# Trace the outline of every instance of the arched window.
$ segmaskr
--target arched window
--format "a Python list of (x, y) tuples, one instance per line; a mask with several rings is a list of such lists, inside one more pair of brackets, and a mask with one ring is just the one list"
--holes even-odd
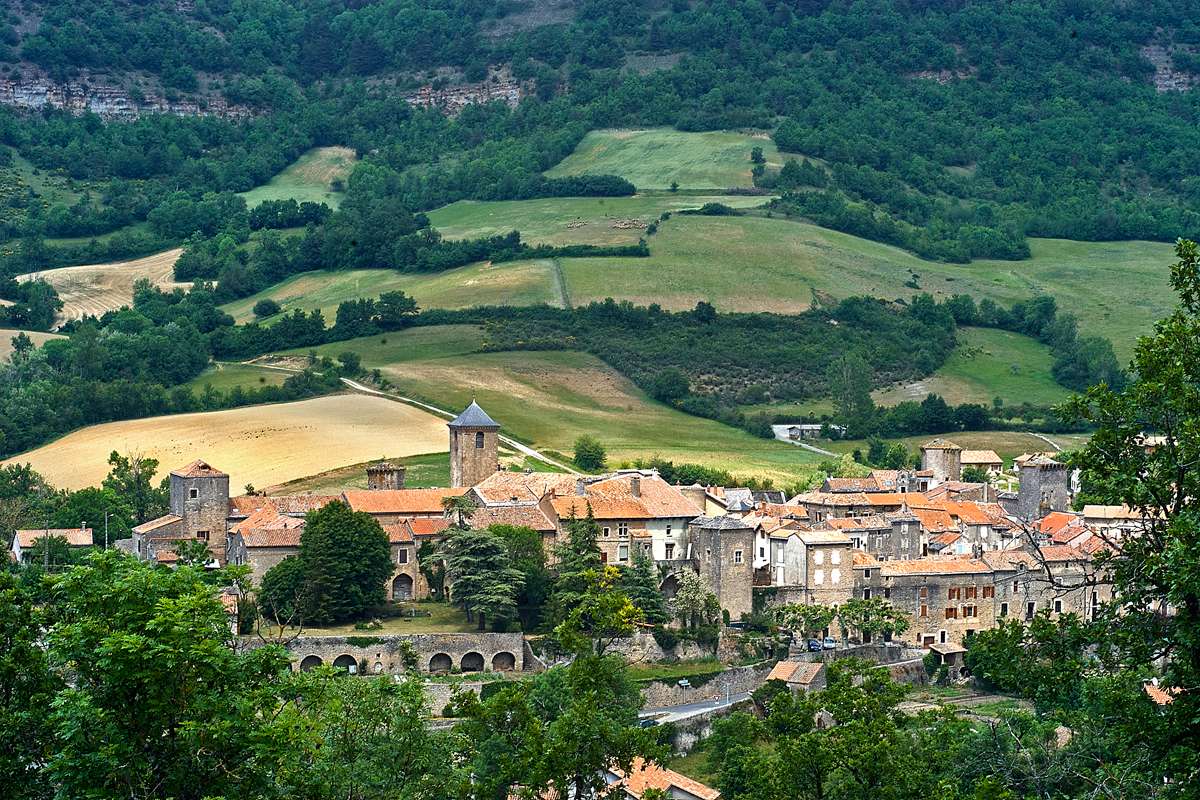
[(476, 432), (475, 437), (475, 449), (482, 449), (484, 446), (484, 432)]

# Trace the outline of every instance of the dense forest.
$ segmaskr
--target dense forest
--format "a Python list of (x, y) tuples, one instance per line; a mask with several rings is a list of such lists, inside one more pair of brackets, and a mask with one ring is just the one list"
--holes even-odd
[[(206, 2), (181, 12), (173, 2), (135, 3), (93, 0), (73, 4), (31, 2), (10, 6), (2, 39), (9, 77), (44, 70), (53, 77), (143, 73), (181, 91), (217, 92), (258, 109), (249, 121), (158, 117), (107, 126), (88, 116), (0, 114), (0, 139), (42, 170), (61, 170), (94, 189), (70, 211), (43, 207), (27, 195), (10, 198), (2, 231), (5, 238), (96, 235), (143, 219), (180, 190), (198, 201), (206, 192), (239, 191), (260, 184), (313, 144), (346, 144), (399, 175), (400, 200), (414, 213), (463, 197), (483, 199), (543, 196), (560, 192), (539, 174), (571, 150), (589, 128), (671, 124), (687, 130), (751, 127), (771, 130), (781, 148), (828, 164), (827, 187), (790, 186), (788, 207), (825, 224), (899, 243), (925, 256), (959, 261), (975, 256), (1022, 258), (1024, 235), (1095, 239), (1142, 238), (1172, 240), (1200, 229), (1196, 100), (1192, 92), (1156, 93), (1143, 45), (1159, 45), (1185, 69), (1200, 35), (1188, 3), (1178, 0), (1132, 4), (1103, 0), (1033, 3), (883, 3), (579, 2), (571, 19), (541, 26), (533, 4), (398, 0), (360, 5), (296, 0), (262, 3)], [(470, 107), (454, 120), (398, 102), (397, 92), (433, 79), (438, 66), (451, 71), (435, 80), (483, 80), (491, 69), (506, 67), (527, 90), (520, 107)], [(56, 260), (29, 243), (19, 261)], [(630, 68), (648, 59), (662, 69)]]

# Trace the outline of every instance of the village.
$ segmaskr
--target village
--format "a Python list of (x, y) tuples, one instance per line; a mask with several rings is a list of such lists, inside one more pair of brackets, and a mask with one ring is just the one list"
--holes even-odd
[[(992, 451), (965, 451), (945, 438), (922, 445), (920, 470), (873, 470), (866, 478), (826, 478), (820, 487), (788, 497), (781, 491), (724, 486), (670, 485), (654, 470), (622, 469), (600, 475), (504, 470), (498, 460), (499, 424), (474, 402), (448, 424), (452, 485), (440, 488), (406, 488), (404, 467), (383, 460), (367, 467), (367, 489), (347, 489), (337, 494), (231, 495), (229, 475), (201, 459), (171, 471), (169, 513), (138, 526), (115, 546), (146, 562), (173, 568), (189, 548), (202, 547), (211, 567), (245, 565), (253, 588), (282, 561), (299, 555), (308, 514), (338, 501), (373, 518), (387, 535), (392, 571), (384, 588), (389, 602), (419, 608), (436, 593), (422, 564), (423, 544), (431, 554), (455, 527), (515, 526), (535, 531), (550, 562), (573, 520), (594, 519), (601, 564), (627, 568), (640, 558), (650, 560), (668, 608), (684, 582), (696, 577), (719, 606), (722, 626), (714, 653), (692, 642), (670, 650), (657, 644), (649, 630), (637, 631), (617, 648), (633, 663), (679, 663), (682, 658), (718, 659), (723, 695), (682, 678), (649, 686), (643, 715), (650, 725), (665, 719), (682, 726), (674, 745), (685, 753), (710, 730), (712, 719), (727, 713), (768, 681), (779, 680), (797, 692), (822, 688), (826, 661), (852, 654), (886, 666), (897, 681), (924, 684), (934, 678), (958, 684), (971, 678), (963, 659), (973, 636), (1006, 620), (1073, 615), (1089, 621), (1112, 596), (1107, 577), (1095, 567), (1095, 555), (1143, 526), (1139, 516), (1122, 507), (1088, 505), (1074, 512), (1072, 471), (1049, 453), (1026, 453), (1015, 460), (1017, 491), (997, 491), (1005, 463)], [(537, 641), (518, 631), (379, 633), (368, 637), (296, 630), (281, 639), (298, 671), (327, 665), (362, 675), (426, 674), (431, 712), (438, 715), (457, 684), (478, 692), (489, 679), (545, 670), (553, 658), (537, 652)], [(785, 621), (783, 649), (748, 662), (738, 644), (748, 620), (764, 613)], [(94, 544), (92, 529), (19, 530), (11, 546), (14, 561), (37, 559), (41, 537), (59, 537), (75, 548)], [(715, 797), (714, 791), (660, 765), (642, 765), (645, 780), (672, 787), (676, 797)], [(246, 592), (231, 586), (220, 595), (235, 631)], [(790, 609), (828, 609), (816, 623), (797, 623)], [(862, 608), (856, 628), (835, 612), (857, 604)], [(963, 482), (964, 466), (987, 472), (989, 482)], [(241, 636), (242, 647), (258, 646), (251, 634)], [(456, 682), (438, 683), (438, 676), (463, 676)]]

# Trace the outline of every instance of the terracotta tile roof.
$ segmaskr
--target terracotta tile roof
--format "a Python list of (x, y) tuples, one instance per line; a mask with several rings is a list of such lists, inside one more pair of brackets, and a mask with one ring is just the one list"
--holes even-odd
[(886, 491), (895, 491), (901, 474), (900, 470), (888, 470), (876, 469), (871, 472), (871, 477), (875, 482), (879, 490)]
[(891, 528), (891, 522), (882, 515), (871, 515), (862, 517), (828, 518), (814, 527), (826, 526), (830, 529), (846, 531), (880, 530)]
[(1042, 558), (1047, 562), (1086, 561), (1090, 560), (1086, 555), (1077, 548), (1063, 545), (1045, 545), (1039, 548)]
[(1055, 452), (1043, 451), (1038, 452), (1026, 452), (1014, 458), (1014, 464), (1018, 466), (1018, 467), (1037, 457), (1043, 457), (1052, 459), (1056, 454)]
[(963, 450), (960, 457), (962, 466), (975, 465), (980, 465), (1003, 464), (1003, 460), (994, 450)]
[(1110, 543), (1100, 536), (1092, 535), (1077, 545), (1078, 549), (1087, 555), (1092, 556), (1101, 551), (1111, 549)]
[(790, 503), (798, 503), (839, 507), (840, 506), (864, 506), (869, 504), (865, 493), (835, 493), (816, 491), (810, 491), (798, 495), (792, 499)]
[(969, 501), (943, 501), (940, 506), (953, 517), (958, 518), (961, 522), (971, 525), (992, 525), (995, 520), (988, 512), (977, 503)]
[(786, 661), (778, 661), (769, 674), (767, 680), (779, 680), (790, 683), (809, 684), (817, 677), (824, 665), (820, 662)]
[[(586, 485), (588, 498), (598, 495), (612, 500), (632, 500), (643, 505), (651, 518), (690, 518), (702, 514), (703, 510), (688, 498), (676, 487), (672, 486), (656, 475), (641, 475), (619, 474), (619, 475)], [(635, 477), (640, 487), (638, 495), (634, 497), (632, 485)]]
[(429, 537), (434, 536), (444, 531), (449, 528), (451, 524), (450, 520), (443, 518), (415, 518), (407, 520), (407, 524), (414, 537)]
[(907, 502), (908, 493), (888, 492), (890, 493), (869, 493), (865, 495), (866, 500), (868, 504), (875, 507), (890, 508), (899, 508)]
[(807, 511), (804, 507), (788, 504), (760, 503), (758, 510), (762, 513), (779, 518), (808, 519)]
[(598, 520), (629, 519), (650, 519), (651, 515), (642, 504), (629, 500), (610, 500), (601, 497), (589, 498), (571, 496), (567, 497), (555, 498), (550, 503), (560, 520), (572, 517), (586, 517), (590, 510), (594, 518)]
[(982, 554), (981, 559), (995, 570), (1011, 571), (1023, 566), (1027, 569), (1037, 569), (1039, 565), (1032, 555), (1024, 551), (1018, 550), (1003, 550), (1001, 551), (987, 551)]
[(520, 502), (536, 503), (553, 489), (559, 497), (575, 493), (576, 477), (568, 474), (537, 472), (528, 473), (518, 472), (496, 472), (491, 474), (473, 488), (473, 492), (479, 496), (485, 504)]
[(1142, 514), (1126, 505), (1085, 505), (1083, 509), (1083, 516), (1088, 519), (1139, 521), (1144, 518)]
[(677, 790), (700, 800), (718, 800), (721, 796), (719, 791), (679, 773), (652, 762), (646, 762), (640, 758), (634, 758), (629, 775), (616, 768), (610, 768), (610, 773), (617, 777), (621, 786), (627, 793), (640, 800), (644, 792), (649, 789), (659, 789), (671, 798), (678, 798)]
[(807, 545), (838, 544), (850, 545), (850, 538), (844, 532), (835, 530), (806, 530), (795, 532), (801, 541)]
[(1069, 512), (1053, 511), (1048, 514), (1036, 522), (1035, 528), (1040, 533), (1048, 535), (1052, 535), (1069, 525), (1077, 521), (1082, 521), (1080, 516)]
[(179, 562), (179, 556), (175, 551), (168, 549), (154, 551), (155, 560), (159, 563), (165, 564)]
[(306, 522), (303, 518), (292, 517), (281, 514), (272, 506), (266, 506), (252, 512), (248, 517), (234, 524), (231, 528), (231, 532), (240, 532), (252, 530), (272, 530), (302, 528)]
[(297, 527), (264, 529), (256, 528), (248, 528), (238, 531), (246, 548), (269, 547), (273, 548), (282, 547), (300, 548), (303, 525)]
[(920, 522), (922, 529), (929, 534), (934, 534), (952, 531), (958, 531), (958, 526), (948, 512), (938, 509), (915, 508), (911, 510), (913, 514)]
[(1175, 696), (1182, 692), (1178, 687), (1162, 687), (1152, 682), (1147, 682), (1143, 686), (1145, 692), (1150, 699), (1155, 703), (1159, 705), (1168, 705), (1174, 702)]
[(825, 480), (823, 490), (832, 493), (859, 492), (876, 492), (880, 487), (874, 477), (851, 478), (844, 478), (830, 477)]
[(51, 528), (47, 529), (19, 530), (15, 531), (15, 537), (21, 548), (29, 548), (46, 535), (52, 537), (65, 539), (68, 545), (74, 547), (93, 546), (93, 532), (91, 528)]
[(227, 474), (213, 467), (206, 462), (199, 459), (186, 466), (172, 471), (171, 474), (180, 477), (188, 478), (205, 477), (228, 477)]
[(182, 522), (182, 518), (173, 514), (168, 514), (158, 518), (148, 521), (132, 528), (132, 532), (136, 534), (144, 534), (149, 533), (170, 525), (178, 524)]
[(265, 504), (270, 503), (270, 499), (257, 495), (242, 495), (231, 497), (229, 502), (230, 506), (229, 517), (247, 516)]
[(982, 560), (962, 557), (928, 557), (918, 559), (891, 561), (884, 562), (880, 565), (881, 573), (885, 577), (902, 575), (943, 574), (964, 574), (987, 573), (991, 571), (991, 567)]
[(879, 561), (872, 555), (863, 551), (855, 550), (852, 553), (852, 566), (856, 568), (873, 568), (878, 567), (883, 563)]
[(1036, 454), (1027, 459), (1020, 464), (1021, 467), (1031, 466), (1036, 467), (1066, 468), (1066, 465), (1047, 454)]
[(342, 495), (342, 499), (354, 510), (370, 513), (391, 514), (439, 514), (443, 512), (442, 502), (444, 498), (465, 495), (468, 488), (454, 488), (405, 489), (393, 490), (347, 490)]
[(948, 532), (934, 537), (930, 540), (931, 544), (936, 543), (946, 546), (952, 545), (964, 537), (958, 532)]
[(486, 528), (492, 525), (506, 525), (527, 527), (540, 532), (555, 531), (556, 526), (537, 505), (516, 505), (502, 506), (481, 506), (472, 513), (469, 523), (472, 528)]
[(389, 544), (401, 544), (412, 543), (414, 539), (412, 530), (406, 521), (401, 523), (383, 525), (381, 526), (388, 537)]

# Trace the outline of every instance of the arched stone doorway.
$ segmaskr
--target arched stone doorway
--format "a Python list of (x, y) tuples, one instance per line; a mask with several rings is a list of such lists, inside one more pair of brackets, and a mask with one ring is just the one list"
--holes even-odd
[(444, 653), (437, 653), (430, 659), (429, 666), (430, 673), (440, 673), (449, 672), (452, 666), (452, 660), (450, 656)]
[(410, 575), (404, 574), (400, 574), (395, 577), (392, 583), (392, 597), (393, 601), (412, 600), (414, 583), (413, 579)]
[(336, 657), (333, 663), (333, 667), (343, 669), (352, 674), (356, 674), (358, 670), (358, 662), (354, 657), (348, 654), (343, 654)]
[(468, 652), (462, 657), (461, 664), (461, 668), (463, 672), (477, 672), (483, 670), (485, 661), (483, 655), (477, 652)]
[(498, 672), (505, 672), (514, 670), (516, 665), (516, 659), (513, 653), (509, 652), (500, 652), (495, 655), (492, 660), (492, 670)]
[(308, 671), (320, 666), (324, 663), (320, 656), (313, 654), (305, 657), (300, 661), (299, 668), (302, 671)]
[(660, 589), (664, 599), (672, 599), (678, 591), (679, 583), (677, 576), (673, 574), (666, 577), (663, 581)]

